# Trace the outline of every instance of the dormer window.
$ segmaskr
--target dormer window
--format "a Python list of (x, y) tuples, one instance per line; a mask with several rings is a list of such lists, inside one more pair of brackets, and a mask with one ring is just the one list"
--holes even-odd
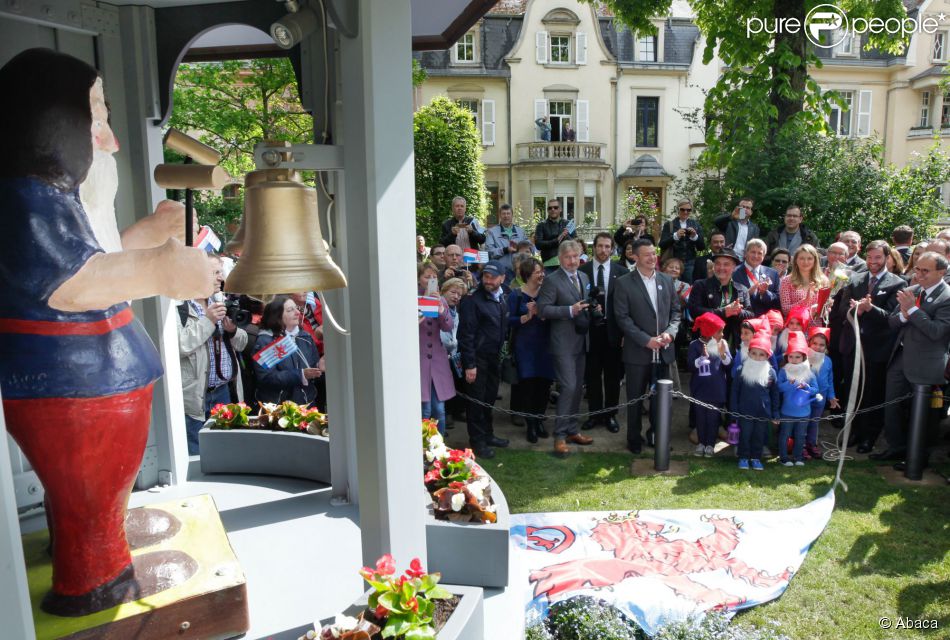
[(470, 31), (464, 34), (460, 40), (456, 42), (452, 50), (453, 63), (466, 64), (476, 63), (478, 59), (477, 56), (477, 40), (475, 31)]
[(657, 62), (657, 36), (645, 36), (638, 39), (638, 60), (646, 62)]
[(932, 62), (938, 63), (942, 63), (946, 61), (946, 32), (941, 31), (934, 33), (934, 39), (932, 51)]
[(577, 15), (567, 9), (559, 8), (551, 11), (541, 20), (545, 28), (536, 32), (536, 62), (540, 65), (582, 65), (587, 64), (587, 35), (578, 29), (581, 23)]

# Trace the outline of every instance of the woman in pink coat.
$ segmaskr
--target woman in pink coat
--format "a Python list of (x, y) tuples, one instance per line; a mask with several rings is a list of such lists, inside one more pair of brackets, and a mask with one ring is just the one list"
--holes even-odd
[[(456, 395), (455, 386), (447, 354), (440, 338), (440, 331), (450, 332), (455, 324), (445, 300), (439, 296), (439, 315), (436, 319), (419, 315), (419, 329), (421, 391), (422, 413), (423, 418), (437, 418), (439, 432), (445, 435), (445, 401)], [(430, 264), (420, 264), (417, 268), (419, 295), (423, 297), (429, 289), (429, 281), (438, 279), (436, 267)]]

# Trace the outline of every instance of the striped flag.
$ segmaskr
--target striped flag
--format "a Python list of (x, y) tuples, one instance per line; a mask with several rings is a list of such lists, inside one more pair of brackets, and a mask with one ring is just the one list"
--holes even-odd
[(464, 249), (463, 259), (465, 264), (486, 264), (489, 260), (489, 256), (487, 251), (480, 251), (474, 248)]
[(308, 291), (306, 296), (305, 305), (315, 309), (316, 307), (316, 297), (314, 291)]
[(439, 298), (428, 297), (424, 296), (418, 296), (418, 305), (419, 311), (422, 317), (433, 318), (439, 318)]
[(298, 350), (296, 342), (291, 336), (284, 336), (283, 338), (273, 341), (269, 345), (253, 355), (253, 359), (261, 366), (266, 369), (272, 368)]
[(200, 231), (194, 241), (194, 246), (210, 253), (211, 252), (219, 250), (221, 246), (221, 241), (210, 227), (206, 225), (201, 227)]

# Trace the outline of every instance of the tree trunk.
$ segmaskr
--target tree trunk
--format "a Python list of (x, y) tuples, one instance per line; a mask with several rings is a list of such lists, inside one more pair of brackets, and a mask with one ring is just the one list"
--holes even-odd
[[(770, 140), (776, 131), (780, 130), (788, 120), (803, 110), (803, 97), (807, 78), (806, 51), (807, 43), (804, 22), (806, 14), (804, 0), (775, 0), (773, 7), (773, 17), (777, 20), (792, 18), (797, 18), (802, 26), (798, 33), (779, 32), (775, 36), (775, 50), (784, 44), (794, 54), (799, 57), (799, 65), (790, 69), (783, 68), (775, 61), (772, 66), (772, 88), (770, 94), (770, 102), (777, 108), (777, 118), (769, 133)], [(794, 98), (789, 98), (781, 95), (778, 90), (779, 84), (777, 78), (781, 75), (788, 75)]]

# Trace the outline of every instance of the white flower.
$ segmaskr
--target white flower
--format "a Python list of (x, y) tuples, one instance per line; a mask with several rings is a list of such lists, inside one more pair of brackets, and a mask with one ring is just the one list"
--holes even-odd
[(441, 434), (436, 433), (429, 438), (429, 448), (444, 446), (444, 440)]
[(282, 428), (286, 428), (290, 424), (290, 420), (285, 416), (286, 417), (281, 417), (278, 421), (278, 425)]
[(451, 504), (452, 510), (457, 512), (461, 510), (465, 503), (465, 497), (464, 493), (460, 492), (453, 495), (451, 499)]
[(262, 408), (265, 413), (270, 413), (276, 410), (278, 406), (277, 404), (271, 403), (262, 403)]
[(430, 447), (426, 454), (427, 460), (431, 462), (436, 459), (442, 459), (448, 455), (448, 451), (447, 447), (443, 444), (435, 447)]

